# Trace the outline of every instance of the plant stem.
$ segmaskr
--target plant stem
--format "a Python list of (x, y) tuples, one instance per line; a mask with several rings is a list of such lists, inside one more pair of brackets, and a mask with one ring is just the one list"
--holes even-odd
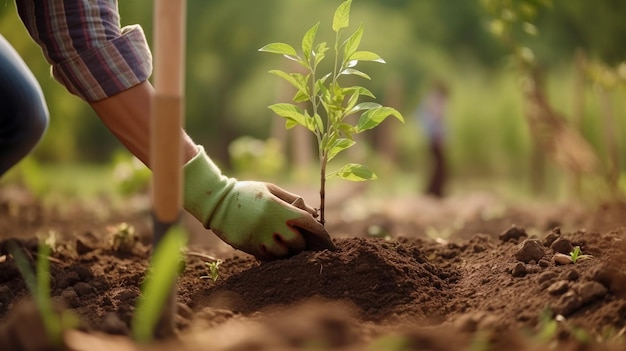
[[(320, 144), (320, 218), (319, 222), (323, 225), (325, 224), (325, 193), (326, 171), (326, 167), (328, 160), (328, 147), (325, 148)], [(339, 63), (339, 52), (340, 32), (337, 32), (335, 37), (334, 52), (335, 52), (333, 69), (332, 82), (330, 86), (331, 99), (330, 97), (331, 104), (335, 100), (334, 97), (335, 96), (334, 92), (337, 84)], [(327, 122), (325, 126), (325, 130), (322, 135), (330, 135), (332, 131), (337, 127), (335, 125), (337, 120), (331, 110), (327, 110)]]
[(320, 218), (319, 222), (323, 225), (325, 224), (325, 193), (326, 171), (326, 166), (328, 158), (327, 152), (325, 150), (321, 159), (320, 176)]

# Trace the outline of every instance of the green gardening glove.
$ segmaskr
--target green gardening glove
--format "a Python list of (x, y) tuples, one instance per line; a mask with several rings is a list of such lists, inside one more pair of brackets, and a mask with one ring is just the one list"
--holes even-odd
[(240, 181), (222, 175), (218, 167), (209, 159), (203, 148), (199, 146), (199, 153), (184, 166), (184, 208), (227, 243), (236, 248), (252, 255), (261, 260), (268, 260), (288, 257), (304, 250), (336, 249), (324, 227), (313, 216), (316, 211), (304, 204), (302, 198), (286, 191), (273, 184), (253, 181)]

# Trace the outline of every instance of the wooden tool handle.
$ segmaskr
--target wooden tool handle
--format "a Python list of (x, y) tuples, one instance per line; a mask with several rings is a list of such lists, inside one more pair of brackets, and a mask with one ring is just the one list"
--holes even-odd
[(182, 207), (182, 161), (183, 157), (181, 132), (184, 119), (185, 26), (186, 12), (186, 0), (156, 0), (154, 11), (154, 76), (155, 94), (152, 104), (151, 135), (151, 146), (150, 161), (153, 174), (153, 210), (156, 217), (159, 221), (172, 223), (178, 220)]

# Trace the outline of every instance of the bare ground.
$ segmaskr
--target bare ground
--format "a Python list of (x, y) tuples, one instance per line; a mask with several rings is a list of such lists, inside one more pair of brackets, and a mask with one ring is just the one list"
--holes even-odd
[[(0, 200), (0, 350), (44, 350), (47, 346), (37, 313), (29, 302), (27, 289), (8, 250), (11, 242), (20, 244), (36, 260), (37, 234), (58, 233), (57, 249), (51, 256), (52, 299), (79, 315), (82, 327), (65, 334), (66, 349), (78, 350), (142, 349), (159, 350), (281, 350), (304, 349), (335, 350), (527, 350), (548, 349), (558, 345), (560, 350), (623, 350), (626, 319), (626, 216), (626, 205), (618, 203), (589, 208), (572, 204), (507, 205), (493, 197), (482, 194), (439, 200), (416, 197), (379, 201), (334, 204), (328, 228), (340, 250), (336, 252), (305, 252), (286, 260), (259, 262), (249, 256), (233, 250), (186, 221), (193, 236), (184, 270), (178, 282), (177, 339), (139, 347), (128, 338), (132, 315), (149, 258), (149, 215), (142, 208), (101, 215), (88, 206), (70, 206), (62, 211), (40, 206), (30, 198), (12, 194)], [(125, 222), (135, 227), (140, 239), (128, 253), (113, 250), (108, 239), (112, 227)], [(567, 254), (576, 246), (592, 258), (566, 264), (556, 264), (554, 257), (558, 251)], [(208, 274), (205, 254), (222, 259), (217, 282), (202, 277)]]

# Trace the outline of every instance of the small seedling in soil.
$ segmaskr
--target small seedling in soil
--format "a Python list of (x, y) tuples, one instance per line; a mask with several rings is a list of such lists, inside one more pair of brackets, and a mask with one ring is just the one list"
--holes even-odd
[(553, 341), (558, 331), (558, 325), (557, 321), (553, 318), (553, 314), (550, 309), (546, 308), (541, 313), (539, 317), (539, 322), (537, 327), (538, 331), (536, 336), (540, 342), (547, 343)]
[(594, 257), (592, 255), (582, 254), (580, 247), (581, 246), (576, 246), (572, 252), (570, 252), (570, 256), (572, 261), (574, 264), (579, 260), (586, 260), (591, 259)]
[(180, 262), (184, 261), (183, 250), (186, 245), (187, 235), (180, 227), (176, 226), (169, 230), (155, 249), (150, 265), (141, 289), (142, 293), (139, 299), (132, 321), (132, 333), (135, 340), (139, 342), (146, 343), (152, 340), (154, 331), (165, 305), (165, 304), (180, 271)]
[(211, 279), (214, 283), (219, 277), (219, 267), (222, 262), (221, 260), (217, 260), (213, 262), (207, 262), (205, 263), (209, 272), (209, 276), (202, 276), (201, 279)]
[(549, 308), (544, 309), (539, 317), (538, 331), (537, 335), (538, 341), (548, 344), (553, 345), (557, 342), (559, 331), (564, 331), (571, 335), (583, 344), (588, 344), (591, 340), (591, 336), (584, 330), (570, 323), (564, 316), (560, 315), (553, 316), (552, 312)]
[(135, 228), (127, 223), (124, 222), (117, 225), (118, 226), (109, 227), (110, 242), (111, 248), (114, 252), (121, 254), (128, 254), (132, 253), (133, 248), (138, 241), (138, 237), (135, 233)]
[(69, 310), (65, 310), (61, 312), (57, 312), (51, 298), (50, 279), (50, 263), (49, 256), (52, 249), (43, 239), (39, 241), (36, 265), (36, 275), (32, 270), (28, 260), (25, 256), (21, 249), (13, 248), (12, 255), (29, 291), (33, 297), (42, 319), (48, 340), (54, 347), (62, 347), (63, 338), (63, 331), (78, 327), (79, 322), (78, 318)]
[(51, 230), (47, 233), (49, 234), (43, 238), (43, 244), (49, 247), (52, 252), (56, 252), (58, 247), (58, 236), (59, 238), (58, 232), (54, 231), (55, 230)]
[[(325, 181), (335, 176), (352, 181), (360, 181), (376, 179), (375, 173), (365, 166), (354, 163), (349, 163), (334, 171), (327, 173), (327, 163), (343, 151), (355, 145), (354, 135), (375, 127), (388, 117), (392, 116), (403, 122), (403, 116), (394, 108), (386, 107), (374, 102), (359, 102), (361, 97), (376, 98), (368, 89), (360, 86), (341, 86), (340, 79), (352, 76), (371, 79), (369, 75), (355, 68), (360, 61), (386, 62), (375, 52), (358, 50), (363, 34), (364, 28), (362, 24), (349, 36), (344, 40), (342, 36), (349, 25), (349, 19), (351, 0), (347, 0), (340, 4), (334, 14), (332, 28), (335, 34), (332, 71), (325, 73), (317, 71), (330, 48), (326, 42), (315, 43), (319, 22), (312, 27), (304, 34), (301, 44), (302, 50), (300, 54), (289, 44), (279, 42), (268, 44), (258, 51), (282, 55), (303, 67), (306, 73), (289, 73), (279, 70), (270, 70), (271, 73), (285, 80), (297, 89), (292, 102), (306, 104), (306, 108), (288, 103), (277, 103), (268, 107), (278, 115), (286, 119), (286, 128), (290, 129), (298, 125), (305, 127), (316, 136), (320, 166), (320, 223), (324, 225)], [(350, 124), (349, 117), (359, 115), (356, 125)]]
[(588, 344), (592, 339), (588, 332), (581, 328), (576, 326), (568, 321), (565, 317), (561, 315), (557, 315), (555, 318), (556, 321), (560, 323), (565, 331), (576, 339), (583, 344)]

